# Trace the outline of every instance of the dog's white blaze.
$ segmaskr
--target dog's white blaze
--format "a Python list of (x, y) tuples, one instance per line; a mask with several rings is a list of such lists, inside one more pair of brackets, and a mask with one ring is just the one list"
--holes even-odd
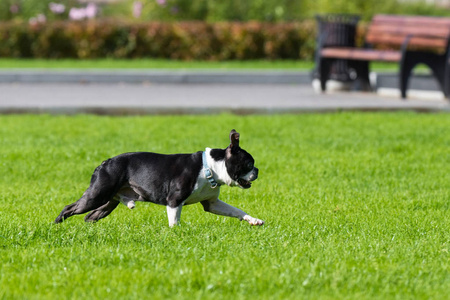
[(237, 184), (229, 175), (225, 164), (225, 160), (216, 161), (212, 158), (210, 154), (211, 148), (207, 148), (205, 149), (206, 153), (207, 163), (210, 168), (215, 176), (214, 177), (217, 182), (221, 184), (225, 184), (229, 186), (236, 186)]

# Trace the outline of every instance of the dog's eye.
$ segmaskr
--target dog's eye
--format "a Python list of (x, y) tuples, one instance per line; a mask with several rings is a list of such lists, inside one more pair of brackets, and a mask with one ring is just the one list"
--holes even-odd
[(254, 164), (251, 162), (250, 161), (247, 165), (248, 168), (251, 169), (253, 168)]

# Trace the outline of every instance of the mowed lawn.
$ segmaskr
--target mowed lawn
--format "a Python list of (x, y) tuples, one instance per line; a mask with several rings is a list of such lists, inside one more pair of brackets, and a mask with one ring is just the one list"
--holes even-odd
[[(0, 116), (0, 299), (448, 299), (450, 285), (450, 114), (384, 113), (338, 113), (324, 114), (250, 116), (223, 115), (189, 116), (107, 117), (86, 115), (76, 116)], [(124, 152), (149, 151), (165, 153), (194, 152), (209, 147), (224, 148), (229, 144), (228, 135), (233, 127), (241, 133), (241, 146), (253, 154), (260, 172), (259, 178), (249, 190), (221, 187), (221, 199), (267, 222), (263, 227), (252, 227), (244, 222), (203, 212), (200, 204), (184, 207), (180, 226), (169, 229), (165, 207), (139, 202), (133, 211), (121, 205), (108, 217), (95, 224), (85, 224), (82, 216), (75, 216), (58, 225), (51, 224), (64, 206), (77, 200), (88, 186), (92, 172), (103, 160)]]

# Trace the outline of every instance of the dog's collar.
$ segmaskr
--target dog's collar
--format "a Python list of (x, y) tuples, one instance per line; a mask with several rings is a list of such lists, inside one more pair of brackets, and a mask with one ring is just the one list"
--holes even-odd
[(218, 186), (220, 186), (215, 180), (213, 176), (213, 174), (208, 165), (206, 155), (206, 151), (203, 151), (202, 157), (203, 169), (205, 176), (210, 183), (211, 184), (211, 188), (215, 188)]

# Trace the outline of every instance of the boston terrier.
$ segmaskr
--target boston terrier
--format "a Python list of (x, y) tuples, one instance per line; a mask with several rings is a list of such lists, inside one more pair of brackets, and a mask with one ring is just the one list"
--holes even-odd
[(207, 149), (191, 154), (176, 154), (168, 155), (144, 152), (125, 153), (106, 160), (96, 168), (91, 178), (90, 185), (79, 200), (65, 207), (54, 222), (59, 223), (74, 215), (90, 212), (85, 218), (85, 222), (95, 222), (107, 216), (117, 207), (120, 202), (132, 210), (135, 206), (135, 201), (151, 202), (166, 206), (169, 224), (170, 227), (179, 224), (182, 206), (200, 202), (203, 206), (204, 210), (211, 213), (232, 217), (247, 221), (250, 225), (263, 225), (264, 221), (251, 216), (239, 209), (218, 200), (221, 185), (235, 186), (245, 189), (251, 188), (252, 182), (258, 178), (258, 170), (254, 165), (254, 158), (239, 146), (239, 134), (233, 129), (230, 133), (230, 145), (225, 149)]

